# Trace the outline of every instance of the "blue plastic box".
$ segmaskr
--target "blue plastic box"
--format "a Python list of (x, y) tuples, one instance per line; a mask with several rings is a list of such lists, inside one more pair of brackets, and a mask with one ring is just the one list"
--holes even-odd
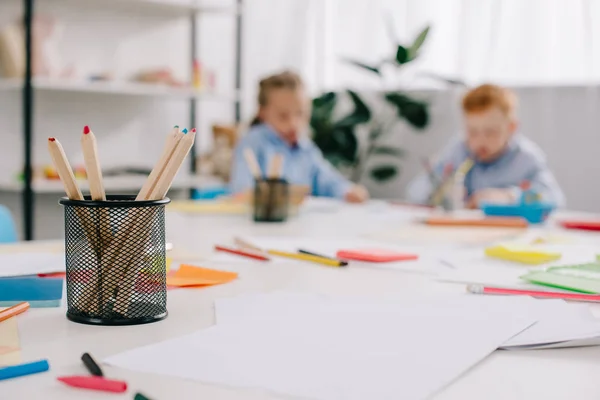
[(555, 205), (549, 203), (537, 202), (538, 203), (501, 205), (497, 204), (482, 204), (481, 208), (484, 213), (489, 216), (507, 216), (516, 217), (514, 216), (522, 217), (530, 223), (541, 223), (546, 219), (555, 208)]

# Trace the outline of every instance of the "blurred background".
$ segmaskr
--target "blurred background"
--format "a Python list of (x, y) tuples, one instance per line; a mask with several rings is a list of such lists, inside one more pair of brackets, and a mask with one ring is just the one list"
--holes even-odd
[[(351, 178), (366, 185), (375, 198), (402, 198), (406, 184), (420, 169), (422, 157), (434, 154), (452, 136), (461, 132), (459, 101), (466, 88), (489, 81), (513, 88), (519, 95), (521, 131), (542, 146), (565, 193), (571, 210), (600, 211), (600, 193), (593, 180), (599, 173), (598, 153), (600, 44), (600, 2), (591, 0), (73, 0), (0, 0), (0, 203), (10, 207), (23, 238), (49, 239), (62, 236), (62, 212), (56, 202), (63, 192), (46, 151), (47, 136), (59, 137), (79, 177), (84, 175), (79, 139), (83, 125), (89, 125), (98, 136), (107, 192), (135, 193), (160, 153), (166, 133), (175, 125), (198, 128), (199, 136), (188, 168), (180, 174), (169, 197), (209, 198), (224, 191), (232, 148), (256, 110), (258, 79), (289, 68), (302, 74), (314, 99), (313, 138), (327, 158)], [(30, 32), (30, 48), (24, 46)], [(31, 175), (23, 173), (31, 166)]]

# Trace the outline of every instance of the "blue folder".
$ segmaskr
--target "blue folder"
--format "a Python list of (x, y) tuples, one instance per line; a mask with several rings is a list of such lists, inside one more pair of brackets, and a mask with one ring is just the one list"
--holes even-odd
[(6, 278), (0, 279), (0, 307), (9, 307), (24, 301), (29, 302), (31, 307), (59, 307), (62, 299), (63, 287), (63, 279), (31, 277), (19, 277), (17, 278)]

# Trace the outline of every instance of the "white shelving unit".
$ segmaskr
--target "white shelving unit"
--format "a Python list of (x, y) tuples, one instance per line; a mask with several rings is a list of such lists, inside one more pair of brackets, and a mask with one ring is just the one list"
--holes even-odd
[[(33, 144), (38, 138), (36, 132), (39, 128), (33, 126), (35, 117), (33, 111), (45, 107), (35, 107), (34, 93), (51, 93), (38, 101), (60, 101), (76, 103), (106, 104), (106, 96), (115, 96), (137, 98), (157, 98), (169, 100), (189, 100), (190, 125), (196, 125), (197, 102), (204, 100), (230, 102), (235, 104), (235, 116), (239, 118), (240, 90), (232, 90), (228, 92), (135, 82), (123, 80), (107, 81), (95, 81), (84, 79), (33, 77), (28, 78), (4, 79), (0, 75), (0, 91), (15, 97), (23, 93), (23, 135), (26, 169), (35, 165)], [(97, 15), (105, 17), (107, 9), (120, 15), (119, 24), (130, 18), (149, 16), (149, 21), (161, 21), (163, 17), (175, 21), (189, 20), (191, 25), (191, 60), (199, 59), (197, 42), (199, 16), (218, 15), (232, 16), (236, 21), (235, 44), (235, 87), (240, 87), (241, 27), (244, 6), (242, 0), (233, 0), (227, 5), (219, 4), (220, 0), (30, 0), (24, 3), (25, 32), (32, 32), (33, 20), (37, 14), (53, 14), (55, 4), (66, 10), (72, 24), (74, 20), (73, 12), (82, 13), (89, 17), (87, 23)], [(0, 194), (11, 201), (23, 216), (24, 239), (34, 238), (34, 215), (38, 226), (54, 226), (57, 213), (45, 212), (56, 206), (56, 202), (47, 202), (48, 197), (64, 195), (63, 185), (58, 181), (33, 179), (27, 183), (16, 181), (0, 181)], [(191, 166), (191, 171), (182, 171), (172, 186), (179, 198), (190, 189), (208, 189), (222, 186), (224, 182), (218, 179), (194, 174), (196, 169)], [(126, 175), (115, 177), (105, 177), (104, 185), (107, 192), (134, 193), (142, 187), (146, 177), (138, 175)], [(104, 98), (67, 98), (58, 94), (100, 96)], [(16, 0), (0, 0), (0, 15), (4, 5), (14, 1), (13, 5), (24, 2)], [(84, 192), (89, 190), (87, 181), (82, 180), (78, 183)], [(95, 39), (93, 35), (84, 37), (92, 47)], [(35, 195), (46, 195), (43, 201), (35, 202)], [(31, 49), (26, 47), (27, 58), (31, 61)], [(51, 117), (58, 121), (63, 116), (56, 114)], [(130, 100), (120, 100), (122, 104)]]
[(190, 0), (68, 0), (75, 3), (78, 7), (95, 6), (118, 8), (125, 10), (130, 10), (160, 13), (167, 12), (167, 13), (184, 15), (192, 12), (213, 13), (221, 13), (234, 14), (240, 11), (237, 7), (226, 7), (217, 5), (217, 2)]
[[(81, 93), (90, 93), (145, 97), (156, 97), (178, 99), (204, 99), (213, 100), (234, 101), (238, 99), (239, 93), (235, 92), (227, 93), (214, 92), (207, 90), (198, 91), (192, 88), (184, 87), (176, 87), (158, 84), (151, 84), (123, 81), (92, 81), (65, 79), (44, 78), (34, 78), (33, 83), (34, 90), (47, 91)], [(24, 82), (20, 79), (0, 79), (0, 91), (17, 91), (22, 89)]]
[[(114, 177), (105, 177), (103, 181), (106, 191), (126, 191), (135, 189), (139, 190), (144, 184), (146, 177), (138, 175), (125, 175)], [(205, 188), (221, 186), (223, 182), (217, 178), (201, 176), (193, 177), (188, 176), (186, 177), (180, 177), (176, 178), (170, 189), (182, 190), (200, 187)], [(60, 181), (56, 180), (33, 180), (33, 189), (36, 194), (64, 194), (64, 187)], [(11, 182), (0, 182), (0, 191), (9, 192), (21, 192), (23, 189), (23, 183), (13, 181)], [(78, 183), (81, 190), (86, 192), (90, 189), (87, 180), (79, 180)]]

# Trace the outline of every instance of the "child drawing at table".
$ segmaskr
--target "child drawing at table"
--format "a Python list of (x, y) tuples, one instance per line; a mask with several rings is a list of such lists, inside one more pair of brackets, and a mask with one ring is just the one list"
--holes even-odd
[(309, 120), (311, 111), (310, 100), (305, 92), (301, 78), (293, 72), (283, 72), (264, 79), (260, 82), (258, 98), (259, 111), (248, 132), (240, 141), (235, 149), (230, 188), (233, 194), (249, 190), (254, 186), (254, 178), (244, 159), (244, 150), (250, 148), (255, 154), (263, 174), (276, 153), (284, 156), (283, 177), (291, 184), (310, 186), (313, 196), (322, 196), (343, 199), (348, 202), (358, 203), (366, 201), (369, 197), (366, 189), (347, 180), (324, 158), (321, 152), (311, 140), (308, 135)]
[[(470, 208), (478, 208), (481, 203), (512, 203), (519, 200), (521, 194), (520, 185), (524, 182), (528, 182), (531, 189), (539, 194), (542, 201), (553, 203), (557, 206), (564, 206), (564, 196), (556, 180), (547, 165), (544, 153), (535, 143), (517, 132), (516, 105), (516, 97), (509, 89), (489, 84), (485, 84), (469, 91), (462, 100), (462, 105), (465, 127), (465, 135), (447, 146), (433, 167), (434, 174), (441, 178), (448, 168), (456, 168), (470, 158), (474, 163), (464, 178), (466, 205)], [(426, 204), (435, 188), (426, 174), (422, 174), (410, 183), (407, 190), (407, 197), (411, 202)]]

